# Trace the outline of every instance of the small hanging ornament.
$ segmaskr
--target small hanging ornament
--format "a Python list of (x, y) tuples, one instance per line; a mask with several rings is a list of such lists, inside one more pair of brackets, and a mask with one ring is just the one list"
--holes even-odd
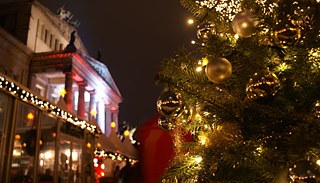
[(250, 37), (254, 33), (256, 29), (256, 26), (258, 23), (259, 22), (254, 19), (249, 11), (245, 11), (237, 14), (232, 21), (232, 28), (235, 33), (241, 37)]
[(318, 100), (314, 103), (312, 111), (312, 114), (314, 117), (319, 119), (320, 117), (320, 100)]
[(181, 124), (188, 123), (190, 120), (191, 122), (193, 111), (193, 110), (187, 107), (185, 107), (185, 108), (178, 117), (175, 118), (177, 119), (172, 119), (177, 121), (177, 124)]
[(231, 77), (232, 73), (232, 66), (230, 62), (226, 59), (221, 57), (217, 57), (209, 56), (205, 58), (208, 60), (208, 63), (205, 70), (207, 78), (212, 82), (218, 84), (224, 83), (225, 82)]
[(264, 72), (257, 73), (256, 72), (252, 78), (250, 78), (249, 82), (246, 87), (246, 91), (247, 97), (251, 100), (255, 100), (265, 98), (270, 96), (274, 96), (277, 93), (280, 88), (280, 82), (277, 76), (273, 73), (269, 71), (262, 71)]
[(213, 30), (214, 24), (211, 22), (205, 22), (197, 26), (197, 35), (198, 39), (203, 40), (201, 41), (206, 42), (213, 33), (214, 29)]
[(173, 129), (174, 129), (175, 125), (171, 122), (173, 121), (168, 120), (166, 117), (162, 116), (160, 116), (158, 120), (158, 125), (161, 129), (165, 131), (169, 131)]
[(274, 41), (279, 47), (286, 48), (290, 46), (294, 46), (295, 45), (300, 41), (301, 37), (301, 29), (298, 24), (293, 24), (292, 22), (294, 21), (280, 21), (277, 26), (276, 30), (273, 33)]
[(317, 165), (308, 160), (301, 160), (294, 163), (294, 165), (290, 168), (289, 169), (289, 173), (290, 183), (314, 183), (318, 182), (320, 177), (320, 173), (318, 168)]
[(171, 117), (176, 117), (180, 115), (184, 108), (183, 102), (182, 99), (181, 94), (173, 92), (174, 91), (169, 90), (161, 93), (157, 101), (157, 109), (160, 114), (168, 118)]

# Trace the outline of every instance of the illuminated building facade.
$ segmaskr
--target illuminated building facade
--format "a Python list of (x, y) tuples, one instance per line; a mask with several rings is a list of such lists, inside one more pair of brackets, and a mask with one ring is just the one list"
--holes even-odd
[[(12, 3), (0, 4), (0, 151), (0, 182), (41, 182), (48, 178), (53, 182), (94, 182), (93, 162), (94, 152), (98, 141), (96, 137), (103, 136), (102, 148), (107, 149), (121, 145), (113, 145), (106, 141), (106, 137), (111, 133), (111, 122), (118, 122), (119, 103), (122, 101), (122, 97), (106, 66), (98, 60), (89, 56), (83, 43), (76, 35), (75, 27), (63, 20), (63, 16), (56, 15), (36, 1), (20, 1)], [(113, 148), (113, 152), (124, 154), (123, 149)], [(113, 130), (117, 131), (117, 125)]]

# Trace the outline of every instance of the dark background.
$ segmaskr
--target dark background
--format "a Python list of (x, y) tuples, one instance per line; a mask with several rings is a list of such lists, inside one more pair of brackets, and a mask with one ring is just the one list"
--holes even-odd
[[(172, 56), (179, 47), (190, 45), (190, 41), (195, 37), (194, 27), (186, 24), (187, 19), (192, 18), (184, 8), (179, 4), (179, 0), (38, 0), (43, 4), (54, 12), (57, 12), (58, 8), (62, 6), (67, 10), (71, 11), (74, 16), (73, 20), (77, 20), (81, 23), (78, 29), (79, 34), (91, 56), (96, 58), (99, 48), (102, 54), (102, 60), (107, 66), (123, 97), (123, 101), (120, 105), (119, 122), (126, 121), (132, 126), (137, 126), (151, 117), (156, 114), (156, 101), (161, 90), (154, 82), (155, 75), (159, 69), (160, 63), (164, 58)], [(0, 0), (0, 2), (13, 1), (15, 0)]]

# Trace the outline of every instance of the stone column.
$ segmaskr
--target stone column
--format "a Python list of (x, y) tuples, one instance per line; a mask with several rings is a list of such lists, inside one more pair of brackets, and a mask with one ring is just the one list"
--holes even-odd
[(109, 105), (105, 105), (105, 111), (107, 112), (105, 112), (106, 128), (106, 135), (109, 136), (111, 131), (111, 125), (110, 127), (112, 120), (111, 106)]
[[(112, 110), (112, 117), (113, 121), (117, 123), (118, 124), (118, 115), (119, 111), (117, 110)], [(118, 125), (116, 127), (116, 131), (118, 131)]]
[(87, 83), (84, 81), (76, 83), (78, 84), (78, 94), (79, 92), (78, 98), (77, 115), (83, 119), (84, 119), (85, 115), (85, 94)]
[(97, 121), (103, 133), (105, 133), (105, 124), (106, 126), (105, 119), (105, 111), (104, 102), (103, 100), (99, 100), (98, 104), (97, 105), (98, 112), (97, 117)]
[(68, 112), (72, 113), (73, 97), (73, 93), (72, 89), (73, 85), (73, 73), (71, 72), (65, 72), (65, 87), (66, 93), (64, 97), (65, 102), (67, 107)]
[[(90, 90), (92, 91), (89, 91), (90, 96), (89, 107), (89, 113), (88, 111), (89, 117), (89, 121), (93, 120), (92, 119), (93, 114), (92, 116), (91, 112), (93, 109), (96, 110), (95, 94), (95, 90)], [(95, 119), (96, 117), (96, 115), (94, 115)]]

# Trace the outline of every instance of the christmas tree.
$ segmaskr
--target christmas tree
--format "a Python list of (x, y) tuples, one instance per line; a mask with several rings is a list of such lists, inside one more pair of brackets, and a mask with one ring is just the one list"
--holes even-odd
[[(311, 183), (320, 182), (320, 44), (320, 0), (180, 0), (181, 4), (194, 16), (197, 27), (197, 33), (198, 41), (194, 41), (191, 49), (181, 49), (171, 58), (164, 60), (157, 76), (157, 83), (164, 88), (157, 102), (157, 108), (161, 116), (158, 122), (159, 126), (173, 135), (175, 154), (161, 181), (165, 183), (179, 182), (256, 183)], [(193, 141), (185, 141), (184, 137), (190, 133)]]

